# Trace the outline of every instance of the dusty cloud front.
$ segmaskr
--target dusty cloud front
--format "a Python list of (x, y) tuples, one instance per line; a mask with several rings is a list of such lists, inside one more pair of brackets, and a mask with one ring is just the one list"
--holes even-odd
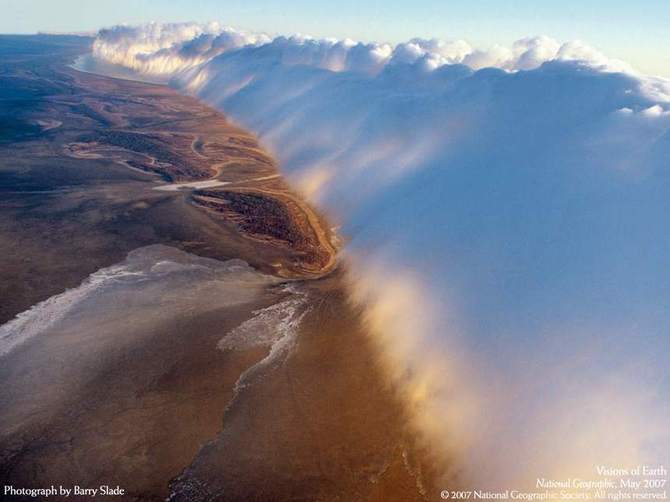
[(670, 462), (668, 431), (661, 426), (670, 419), (670, 382), (664, 355), (670, 350), (668, 299), (670, 291), (670, 237), (666, 223), (670, 208), (670, 82), (638, 73), (581, 42), (560, 43), (548, 37), (526, 38), (510, 46), (479, 50), (462, 41), (413, 40), (395, 45), (289, 36), (272, 38), (216, 25), (151, 25), (101, 30), (94, 45), (95, 58), (132, 69), (138, 77), (155, 76), (214, 105), (256, 133), (279, 160), (288, 177), (334, 217), (351, 240), (346, 252), (352, 265), (355, 292), (370, 305), (368, 319), (390, 375), (400, 383), (420, 429), (459, 462), (451, 463), (455, 473), (484, 484), (478, 473), (486, 468), (491, 483), (501, 480), (533, 481), (536, 476), (577, 475), (594, 463)]
[(486, 49), (476, 49), (464, 40), (448, 41), (416, 38), (396, 45), (385, 43), (362, 43), (351, 40), (319, 39), (301, 35), (271, 37), (262, 33), (246, 32), (218, 24), (176, 23), (169, 24), (151, 23), (146, 25), (130, 26), (123, 25), (100, 30), (93, 49), (97, 57), (132, 68), (144, 73), (168, 75), (211, 59), (225, 52), (249, 46), (271, 45), (282, 63), (293, 65), (301, 64), (336, 71), (350, 71), (374, 74), (391, 64), (419, 64), (430, 70), (446, 65), (463, 64), (473, 69), (494, 67), (512, 71), (533, 69), (548, 61), (582, 61), (604, 70), (633, 72), (632, 68), (624, 62), (608, 58), (597, 50), (579, 41), (572, 41), (561, 44), (547, 36), (528, 37), (517, 41), (510, 47), (496, 46)]

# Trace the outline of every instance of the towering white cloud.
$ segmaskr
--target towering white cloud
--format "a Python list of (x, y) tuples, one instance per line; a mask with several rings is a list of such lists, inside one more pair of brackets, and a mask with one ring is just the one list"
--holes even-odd
[(262, 34), (245, 33), (214, 23), (205, 24), (185, 23), (177, 23), (167, 24), (151, 23), (146, 25), (136, 26), (121, 25), (99, 31), (93, 46), (93, 53), (100, 59), (144, 73), (155, 75), (169, 74), (206, 61), (228, 50), (250, 45), (269, 42), (271, 38)]
[(532, 483), (539, 476), (590, 474), (592, 464), (669, 463), (670, 377), (665, 359), (670, 351), (670, 232), (666, 229), (670, 205), (670, 86), (665, 79), (643, 76), (580, 42), (559, 43), (547, 37), (524, 38), (508, 48), (475, 49), (463, 41), (412, 40), (396, 46), (296, 37), (269, 38), (199, 25), (155, 26), (102, 30), (94, 47), (96, 57), (134, 69), (141, 75), (161, 75), (173, 85), (203, 98), (258, 133), (293, 182), (341, 222), (351, 241), (346, 251), (354, 268), (356, 293), (370, 302), (369, 319), (390, 375), (398, 381), (422, 431), (441, 440), (455, 471), (483, 488), (487, 483)]
[(475, 49), (463, 40), (446, 41), (434, 39), (428, 40), (417, 38), (397, 45), (355, 42), (351, 40), (317, 39), (302, 35), (271, 38), (267, 34), (246, 32), (218, 24), (176, 23), (167, 24), (151, 23), (138, 26), (122, 25), (100, 30), (92, 48), (96, 57), (109, 62), (131, 68), (145, 74), (170, 76), (186, 68), (206, 62), (227, 51), (252, 46), (271, 45), (281, 62), (288, 65), (305, 65), (339, 72), (350, 71), (375, 74), (388, 64), (422, 62), (426, 68), (432, 70), (444, 65), (464, 64), (475, 70), (488, 67), (494, 67), (512, 71), (535, 69), (545, 62), (554, 60), (581, 61), (604, 70), (633, 72), (630, 66), (620, 61), (609, 59), (597, 50), (575, 40), (562, 44), (546, 36), (532, 37), (519, 40), (510, 48), (497, 46), (486, 49)]

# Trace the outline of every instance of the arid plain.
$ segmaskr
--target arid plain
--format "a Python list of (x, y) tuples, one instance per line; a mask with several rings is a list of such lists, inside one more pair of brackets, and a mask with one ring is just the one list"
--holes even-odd
[[(252, 135), (227, 121), (222, 114), (167, 87), (77, 72), (68, 65), (88, 48), (90, 39), (64, 36), (4, 37), (0, 37), (0, 322), (5, 323), (2, 341), (14, 344), (0, 358), (0, 480), (6, 485), (29, 487), (119, 485), (128, 500), (430, 500), (440, 497), (427, 461), (410, 430), (401, 404), (381, 373), (359, 309), (348, 300), (342, 264), (337, 263), (337, 241), (325, 217), (308, 205), (283, 181), (276, 164)], [(246, 325), (244, 343), (233, 343)]]

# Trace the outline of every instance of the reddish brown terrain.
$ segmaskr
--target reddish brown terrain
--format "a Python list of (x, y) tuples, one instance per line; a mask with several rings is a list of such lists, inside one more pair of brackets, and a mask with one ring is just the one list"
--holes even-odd
[[(293, 500), (390, 501), (439, 500), (439, 494), (396, 395), (380, 371), (359, 310), (349, 302), (331, 231), (325, 219), (293, 192), (280, 177), (276, 164), (251, 134), (231, 124), (220, 112), (162, 86), (79, 73), (65, 65), (88, 48), (86, 38), (44, 37), (0, 37), (0, 324), (65, 290), (80, 291), (82, 281), (99, 270), (116, 270), (129, 254), (140, 252), (148, 278), (136, 283), (124, 276), (72, 306), (61, 320), (40, 319), (47, 326), (0, 358), (0, 484), (25, 487), (118, 485), (124, 489), (122, 500)], [(288, 302), (296, 304), (292, 336), (259, 342), (264, 314)], [(250, 319), (252, 328), (246, 344), (225, 343)], [(251, 272), (229, 259), (242, 259), (258, 272)], [(210, 180), (200, 187), (175, 185)], [(225, 274), (243, 274), (230, 284)]]
[(69, 70), (67, 74), (74, 86), (86, 90), (85, 94), (65, 98), (61, 96), (50, 101), (55, 111), (80, 114), (96, 122), (96, 130), (78, 136), (64, 147), (64, 153), (74, 158), (101, 158), (112, 159), (119, 164), (153, 174), (168, 182), (194, 182), (210, 180), (225, 183), (227, 188), (186, 189), (190, 203), (207, 211), (214, 221), (236, 228), (244, 237), (265, 243), (284, 250), (287, 256), (271, 264), (275, 273), (284, 276), (320, 275), (333, 269), (335, 249), (331, 242), (330, 231), (320, 216), (284, 183), (273, 160), (259, 145), (254, 136), (228, 122), (223, 115), (191, 98), (182, 96), (165, 87), (98, 76)]

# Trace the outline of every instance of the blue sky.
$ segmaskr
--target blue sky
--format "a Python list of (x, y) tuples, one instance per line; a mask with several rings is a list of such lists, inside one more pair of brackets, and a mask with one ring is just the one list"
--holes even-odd
[(38, 31), (84, 31), (122, 22), (135, 23), (149, 21), (204, 21), (217, 20), (236, 27), (284, 34), (298, 32), (319, 36), (396, 42), (415, 37), (463, 38), (478, 46), (509, 43), (524, 36), (546, 34), (561, 41), (578, 38), (600, 49), (610, 56), (626, 60), (645, 72), (670, 76), (670, 2), (666, 0), (515, 0), (417, 0), (400, 2), (371, 0), (343, 0), (324, 2), (301, 0), (131, 0), (0, 0), (0, 33), (28, 33)]

